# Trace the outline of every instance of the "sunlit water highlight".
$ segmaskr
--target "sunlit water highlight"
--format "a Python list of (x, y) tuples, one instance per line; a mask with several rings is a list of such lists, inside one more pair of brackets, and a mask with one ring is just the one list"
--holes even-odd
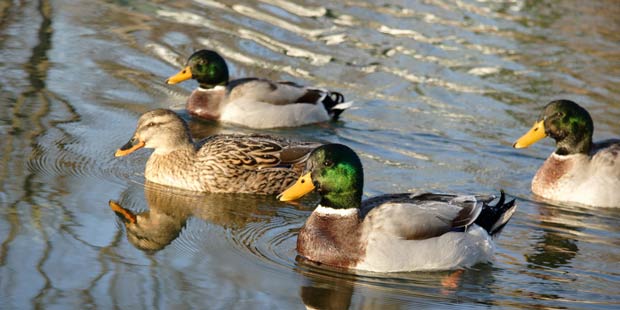
[[(549, 139), (526, 150), (512, 150), (511, 143), (529, 128), (545, 102), (562, 97), (584, 104), (595, 120), (595, 139), (620, 137), (620, 22), (620, 7), (613, 1), (586, 2), (576, 1), (501, 1), (346, 2), (265, 0), (246, 2), (201, 0), (168, 2), (136, 1), (39, 1), (0, 3), (0, 134), (3, 140), (0, 164), (0, 309), (45, 308), (265, 308), (298, 309), (305, 305), (318, 308), (484, 308), (491, 306), (522, 308), (617, 308), (620, 303), (620, 210), (559, 206), (539, 200), (528, 190), (532, 175), (553, 148)], [(365, 167), (365, 195), (419, 190), (495, 193), (502, 189), (519, 200), (519, 209), (498, 241), (496, 261), (459, 272), (378, 274), (349, 272), (317, 266), (296, 257), (296, 237), (317, 197), (311, 197), (296, 205), (280, 203), (273, 197), (185, 193), (145, 183), (142, 173), (148, 150), (117, 160), (112, 153), (130, 138), (140, 113), (156, 107), (181, 109), (195, 82), (169, 87), (162, 81), (180, 69), (188, 55), (198, 48), (216, 49), (228, 60), (232, 77), (259, 76), (335, 89), (356, 102), (356, 108), (345, 112), (340, 122), (264, 132), (296, 138), (346, 143), (360, 154)], [(250, 129), (193, 121), (190, 125), (196, 137), (235, 132), (252, 133)], [(141, 227), (130, 227), (107, 206), (111, 199), (143, 219)]]

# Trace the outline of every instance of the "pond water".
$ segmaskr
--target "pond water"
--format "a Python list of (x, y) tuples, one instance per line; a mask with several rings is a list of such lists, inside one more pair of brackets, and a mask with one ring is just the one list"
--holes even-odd
[[(235, 1), (57, 0), (0, 2), (0, 133), (2, 140), (0, 174), (0, 309), (51, 308), (183, 309), (187, 308), (298, 309), (306, 306), (324, 309), (474, 308), (620, 308), (620, 210), (546, 204), (530, 194), (531, 177), (554, 146), (549, 138), (526, 150), (511, 149), (511, 143), (531, 126), (544, 104), (554, 99), (569, 98), (587, 107), (595, 121), (595, 139), (620, 137), (620, 8), (615, 1), (491, 1), (455, 0), (397, 1), (285, 1), (281, 0)], [(502, 189), (518, 199), (519, 209), (498, 240), (496, 261), (458, 272), (380, 274), (352, 273), (316, 267), (296, 258), (295, 239), (316, 198), (311, 197), (298, 204), (283, 204), (270, 197), (186, 193), (144, 183), (143, 170), (149, 151), (141, 151), (124, 158), (113, 158), (114, 151), (129, 139), (140, 113), (159, 107), (173, 107), (189, 119), (181, 108), (196, 82), (167, 86), (162, 81), (180, 69), (188, 55), (200, 48), (217, 49), (229, 62), (232, 77), (258, 76), (326, 87), (340, 91), (358, 107), (343, 114), (340, 122), (262, 132), (304, 139), (320, 139), (349, 145), (360, 154), (366, 170), (365, 195), (419, 190), (495, 193)], [(215, 133), (254, 132), (246, 128), (191, 121), (192, 132), (199, 138)], [(108, 206), (110, 199), (146, 219), (146, 227), (125, 227)]]

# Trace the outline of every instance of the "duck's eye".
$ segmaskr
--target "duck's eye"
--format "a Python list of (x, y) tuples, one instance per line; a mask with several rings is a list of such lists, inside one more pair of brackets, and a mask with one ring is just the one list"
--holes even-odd
[(333, 162), (329, 160), (325, 160), (324, 163), (323, 163), (325, 167), (331, 167), (333, 164)]
[(155, 126), (155, 123), (153, 122), (149, 122), (147, 125), (147, 127), (151, 127)]

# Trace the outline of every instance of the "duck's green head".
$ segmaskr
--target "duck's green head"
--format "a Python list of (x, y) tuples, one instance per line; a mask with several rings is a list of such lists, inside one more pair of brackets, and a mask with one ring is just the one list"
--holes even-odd
[(560, 155), (565, 155), (582, 153), (585, 154), (589, 153), (592, 145), (593, 123), (591, 116), (586, 110), (574, 102), (567, 100), (558, 100), (551, 102), (545, 106), (540, 118), (529, 131), (515, 142), (513, 147), (518, 148), (524, 148), (547, 136), (553, 138), (556, 142), (556, 153)]
[(228, 69), (225, 61), (217, 52), (210, 50), (201, 50), (196, 52), (189, 57), (185, 68), (178, 73), (165, 80), (167, 84), (176, 84), (189, 79), (194, 79), (204, 88), (212, 88), (218, 85), (225, 85), (229, 79)]
[(359, 158), (354, 151), (345, 145), (337, 144), (327, 144), (317, 148), (311, 153), (306, 166), (306, 170), (295, 184), (279, 195), (280, 201), (288, 201), (297, 199), (316, 189), (321, 196), (321, 205), (327, 207), (343, 209), (348, 208), (359, 208), (361, 204), (363, 185), (363, 170), (361, 162)]

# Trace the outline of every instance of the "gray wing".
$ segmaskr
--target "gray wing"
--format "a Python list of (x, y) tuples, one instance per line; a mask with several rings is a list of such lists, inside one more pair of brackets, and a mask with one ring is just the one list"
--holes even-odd
[(593, 148), (592, 152), (594, 152), (591, 159), (590, 164), (591, 169), (588, 173), (590, 186), (602, 189), (610, 189), (606, 191), (611, 199), (618, 199), (617, 191), (613, 190), (620, 188), (620, 140), (608, 140), (602, 142), (596, 143)]
[(616, 175), (620, 175), (620, 140), (614, 139), (599, 142), (594, 144), (592, 150), (592, 164), (597, 165), (605, 169), (615, 169)]
[(362, 209), (365, 225), (371, 225), (371, 229), (380, 230), (393, 235), (398, 238), (410, 240), (420, 240), (438, 236), (460, 227), (471, 225), (479, 215), (485, 202), (492, 201), (493, 196), (470, 196), (426, 193), (422, 194), (399, 194), (385, 195), (372, 198), (364, 202)]
[(245, 98), (250, 101), (255, 101), (273, 104), (274, 105), (281, 105), (303, 103), (315, 104), (322, 101), (328, 93), (319, 89), (308, 88), (291, 82), (275, 82), (264, 79), (243, 79), (242, 82), (235, 83), (233, 88), (229, 86), (228, 100), (232, 101)]

